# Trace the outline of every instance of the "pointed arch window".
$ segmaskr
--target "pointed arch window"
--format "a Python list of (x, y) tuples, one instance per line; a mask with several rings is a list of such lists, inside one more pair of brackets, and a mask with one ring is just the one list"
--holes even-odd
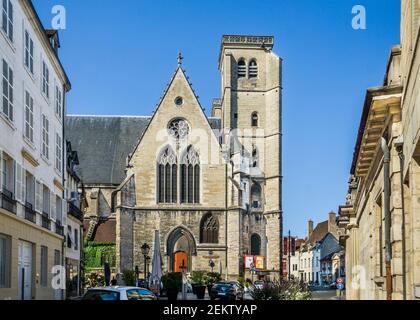
[(181, 163), (181, 203), (200, 203), (200, 161), (199, 156), (192, 146), (187, 148), (186, 152), (183, 157)]
[(249, 78), (257, 78), (258, 76), (258, 66), (256, 60), (251, 60), (249, 64), (249, 69), (248, 74), (249, 72)]
[(217, 217), (216, 217), (211, 213), (207, 213), (203, 218), (200, 225), (200, 243), (216, 244), (218, 243), (219, 227), (219, 223)]
[(177, 158), (175, 153), (172, 148), (168, 146), (162, 151), (157, 160), (158, 178), (157, 180), (158, 184), (157, 188), (158, 190), (158, 195), (157, 195), (159, 203), (177, 203)]
[(253, 234), (251, 237), (251, 255), (256, 256), (262, 255), (261, 254), (261, 237), (257, 234)]
[(246, 77), (247, 68), (246, 67), (246, 63), (244, 59), (240, 59), (238, 63), (238, 78), (242, 78)]

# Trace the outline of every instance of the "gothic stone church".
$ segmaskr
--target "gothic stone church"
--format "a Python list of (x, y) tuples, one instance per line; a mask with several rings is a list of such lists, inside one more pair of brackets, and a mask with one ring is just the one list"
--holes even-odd
[(282, 60), (273, 52), (274, 38), (269, 36), (223, 36), (219, 60), (219, 69), (221, 73), (221, 97), (213, 101), (211, 117), (207, 117), (182, 67), (181, 57), (178, 58), (178, 66), (156, 109), (151, 117), (97, 116), (69, 116), (66, 125), (69, 139), (79, 154), (80, 165), (78, 171), (84, 183), (89, 203), (85, 218), (87, 240), (116, 243), (116, 272), (137, 267), (145, 269), (141, 247), (145, 242), (151, 247), (150, 256), (153, 252), (155, 229), (160, 231), (163, 271), (179, 271), (184, 266), (189, 272), (195, 270), (211, 270), (210, 261), (214, 262), (213, 268), (227, 278), (234, 279), (245, 273), (244, 256), (251, 255), (264, 257), (263, 273), (270, 275), (271, 279), (277, 278), (281, 270), (282, 199), (281, 148)]

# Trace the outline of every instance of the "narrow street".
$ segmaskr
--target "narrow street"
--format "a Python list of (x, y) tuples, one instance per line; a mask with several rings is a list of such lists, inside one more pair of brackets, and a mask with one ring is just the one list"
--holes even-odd
[(344, 294), (341, 298), (337, 296), (336, 291), (334, 290), (330, 290), (326, 291), (316, 291), (312, 292), (312, 300), (346, 300)]

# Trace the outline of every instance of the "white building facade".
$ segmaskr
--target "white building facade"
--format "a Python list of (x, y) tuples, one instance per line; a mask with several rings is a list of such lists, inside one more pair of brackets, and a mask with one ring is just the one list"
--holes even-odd
[(320, 246), (318, 243), (313, 246), (309, 245), (305, 247), (303, 247), (299, 253), (299, 279), (302, 281), (307, 283), (320, 284), (321, 262), (320, 264), (321, 250)]
[(57, 32), (44, 30), (30, 0), (4, 0), (0, 5), (0, 62), (1, 66), (0, 139), (0, 268), (0, 299), (62, 299), (64, 290), (54, 289), (53, 284), (55, 277), (53, 266), (64, 266), (64, 231), (66, 223), (67, 204), (65, 200), (65, 157), (63, 121), (65, 113), (65, 95), (70, 89), (70, 83), (57, 56), (59, 44)]

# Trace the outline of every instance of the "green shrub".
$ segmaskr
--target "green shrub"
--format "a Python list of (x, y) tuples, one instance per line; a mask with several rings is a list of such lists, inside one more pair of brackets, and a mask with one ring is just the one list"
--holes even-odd
[(108, 262), (111, 268), (115, 267), (116, 261), (116, 257), (115, 244), (89, 242), (86, 245), (84, 250), (85, 268), (88, 270), (103, 267), (105, 262)]
[(176, 272), (170, 272), (172, 273), (168, 273), (162, 276), (161, 280), (163, 285), (166, 290), (176, 290), (181, 291), (182, 287), (182, 273)]
[(258, 289), (254, 287), (251, 291), (251, 295), (254, 300), (311, 300), (312, 296), (310, 291), (307, 285), (301, 283), (296, 281), (282, 281), (280, 282), (269, 282), (265, 283), (262, 289)]
[(204, 271), (193, 271), (191, 277), (191, 281), (196, 284), (201, 285), (205, 285), (206, 283), (206, 272)]
[(216, 272), (210, 272), (205, 275), (205, 281), (207, 285), (214, 285), (216, 283), (221, 281), (221, 279), (222, 279), (220, 274)]
[(135, 286), (137, 281), (137, 277), (135, 271), (127, 269), (123, 271), (123, 280), (126, 286)]

